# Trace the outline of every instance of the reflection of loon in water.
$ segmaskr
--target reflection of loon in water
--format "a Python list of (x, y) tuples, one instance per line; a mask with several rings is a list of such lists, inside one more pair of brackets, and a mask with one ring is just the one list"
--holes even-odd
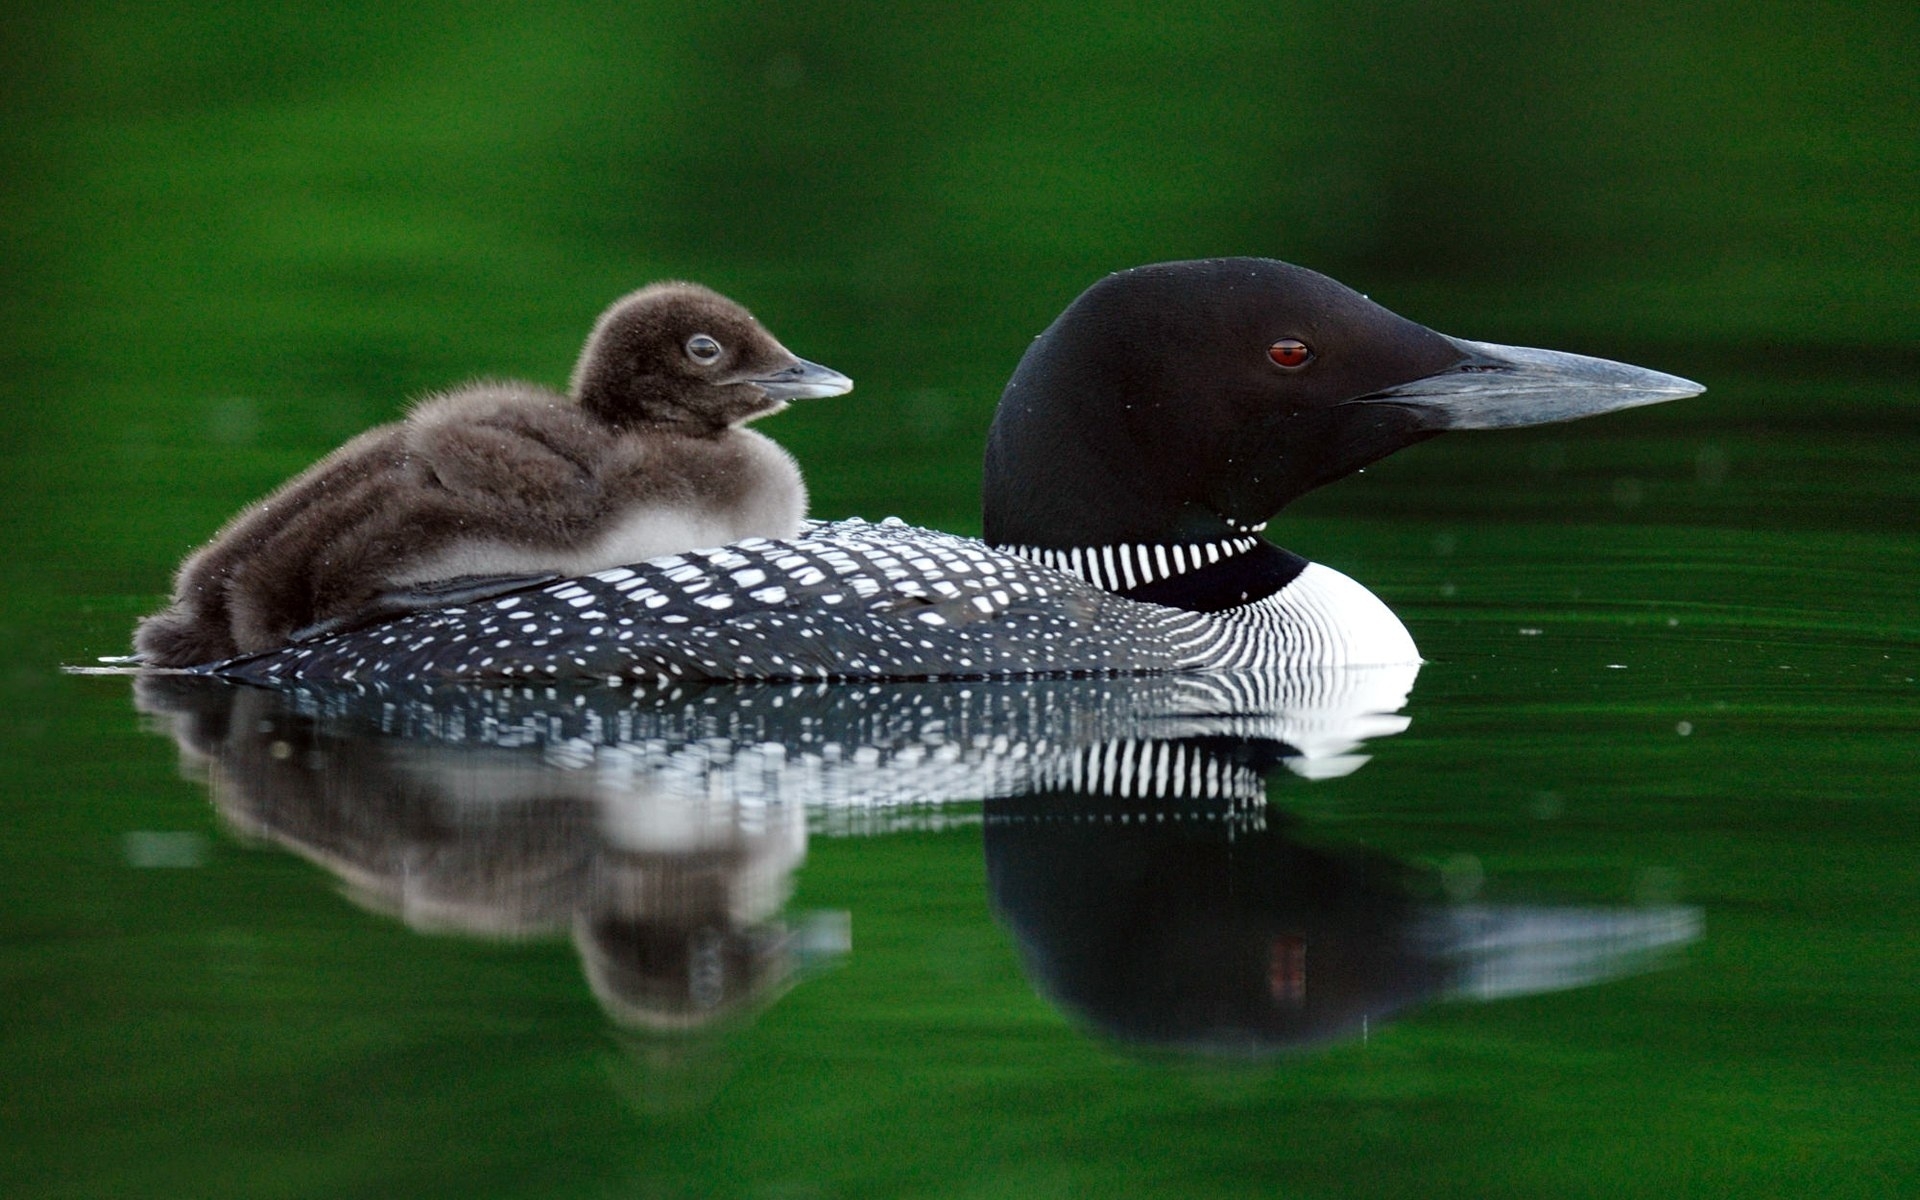
[(1697, 938), (1700, 918), (1693, 909), (1512, 908), (1422, 903), (1415, 871), (1399, 861), (1356, 847), (1317, 848), (1296, 839), (1283, 820), (1174, 821), (1102, 798), (1056, 794), (989, 803), (984, 832), (989, 886), (995, 909), (1017, 938), (1027, 968), (1053, 1000), (1097, 1029), (1121, 1040), (1206, 1053), (1253, 1054), (1360, 1035), (1371, 1022), (1433, 996), (1490, 999), (1583, 986), (1644, 967), (1659, 950)]
[[(1087, 987), (1112, 989), (1082, 950), (1154, 958), (1148, 941), (1173, 935), (1193, 948), (1191, 982), (1217, 992), (1200, 967), (1233, 961), (1238, 928), (1269, 919), (1232, 904), (1207, 910), (1204, 899), (1248, 894), (1253, 847), (1288, 844), (1265, 832), (1265, 774), (1281, 763), (1307, 778), (1346, 773), (1364, 762), (1363, 740), (1400, 731), (1414, 667), (1310, 672), (1294, 677), (1212, 676), (905, 684), (720, 686), (661, 694), (598, 689), (439, 687), (369, 690), (325, 686), (264, 689), (176, 675), (137, 680), (140, 707), (164, 719), (187, 759), (206, 766), (220, 810), (241, 829), (279, 843), (327, 867), (363, 902), (421, 928), (513, 937), (571, 931), (597, 996), (617, 1020), (657, 1028), (691, 1028), (765, 1004), (803, 964), (843, 953), (851, 938), (844, 914), (780, 917), (809, 834), (835, 836), (973, 822), (987, 800), (989, 871), (996, 903), (1051, 994), (1118, 1035), (1203, 1044), (1247, 1041), (1242, 1025), (1196, 1030), (1190, 1018), (1107, 1018)], [(1317, 929), (1272, 928), (1267, 968), (1284, 994), (1300, 961), (1309, 1008), (1333, 993)], [(1461, 973), (1378, 938), (1379, 953), (1356, 941), (1352, 953), (1409, 1000), (1431, 991), (1429, 975), (1458, 990)], [(1391, 909), (1398, 894), (1327, 870), (1321, 909), (1335, 912), (1350, 897)], [(1113, 865), (1111, 847), (1161, 862), (1133, 881)], [(1101, 805), (1131, 833), (1091, 835)], [(1277, 877), (1261, 885), (1276, 893), (1307, 895), (1301, 879)], [(1153, 883), (1175, 880), (1186, 900), (1151, 899)], [(1207, 859), (1231, 835), (1238, 866)], [(1138, 925), (1114, 919), (1128, 901), (1142, 914)], [(1138, 984), (1126, 1007), (1155, 1002)], [(1282, 852), (1270, 869), (1299, 870)], [(1174, 925), (1147, 918), (1178, 910)]]

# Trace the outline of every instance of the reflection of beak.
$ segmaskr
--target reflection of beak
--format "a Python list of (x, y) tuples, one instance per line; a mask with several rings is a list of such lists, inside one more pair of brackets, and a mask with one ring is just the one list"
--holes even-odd
[(1425, 427), (1437, 430), (1499, 428), (1551, 423), (1701, 394), (1706, 388), (1684, 378), (1608, 360), (1533, 348), (1508, 346), (1449, 338), (1465, 358), (1449, 369), (1354, 400), (1348, 403), (1398, 405), (1423, 415)]
[(830, 368), (805, 360), (795, 360), (792, 365), (768, 375), (745, 380), (760, 387), (770, 400), (781, 401), (829, 397), (845, 394), (853, 388), (853, 380)]

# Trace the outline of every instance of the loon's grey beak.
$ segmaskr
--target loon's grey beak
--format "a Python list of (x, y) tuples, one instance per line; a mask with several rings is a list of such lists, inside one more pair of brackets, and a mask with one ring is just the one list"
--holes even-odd
[(845, 394), (853, 388), (853, 381), (846, 376), (825, 366), (804, 360), (796, 360), (792, 365), (771, 374), (746, 380), (760, 387), (770, 400), (781, 401), (830, 397)]
[(1702, 385), (1680, 377), (1617, 362), (1569, 353), (1448, 338), (1466, 358), (1447, 370), (1363, 397), (1359, 402), (1401, 404), (1424, 415), (1433, 429), (1489, 429), (1559, 422), (1701, 394), (1706, 390)]

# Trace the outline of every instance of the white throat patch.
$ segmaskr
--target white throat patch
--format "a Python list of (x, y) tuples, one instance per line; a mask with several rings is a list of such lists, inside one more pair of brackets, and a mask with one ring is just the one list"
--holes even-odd
[(1077, 547), (1067, 550), (1016, 545), (1000, 547), (1010, 554), (1074, 575), (1104, 590), (1123, 591), (1178, 576), (1253, 550), (1259, 540), (1254, 537), (1239, 537), (1221, 541), (1184, 544), (1132, 544)]

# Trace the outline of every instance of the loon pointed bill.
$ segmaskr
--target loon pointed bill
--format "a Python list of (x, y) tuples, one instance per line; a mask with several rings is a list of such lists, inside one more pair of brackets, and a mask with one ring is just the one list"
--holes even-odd
[(482, 381), (426, 398), (401, 421), (366, 432), (240, 515), (180, 566), (170, 607), (143, 620), (135, 635), (139, 660), (174, 668), (276, 647), (315, 634), (497, 590), (503, 578), (528, 581), (583, 573), (703, 545), (799, 533), (807, 497), (798, 468), (782, 447), (743, 426), (796, 400), (842, 394), (853, 386), (843, 374), (792, 355), (742, 306), (700, 285), (667, 281), (630, 293), (603, 312), (580, 354), (567, 395), (514, 381)]
[(1443, 431), (1556, 422), (1698, 394), (1702, 386), (1661, 372), (1571, 354), (1458, 340), (1398, 316), (1328, 277), (1274, 260), (1229, 258), (1150, 265), (1112, 275), (1091, 286), (1031, 344), (1005, 390), (987, 442), (983, 488), (984, 542), (888, 522), (813, 523), (795, 537), (753, 538), (492, 594), (203, 668), (251, 680), (600, 679), (663, 685), (690, 680), (936, 678), (1299, 668), (1417, 662), (1418, 650), (1395, 614), (1356, 581), (1274, 546), (1260, 535), (1267, 521), (1298, 496)]

